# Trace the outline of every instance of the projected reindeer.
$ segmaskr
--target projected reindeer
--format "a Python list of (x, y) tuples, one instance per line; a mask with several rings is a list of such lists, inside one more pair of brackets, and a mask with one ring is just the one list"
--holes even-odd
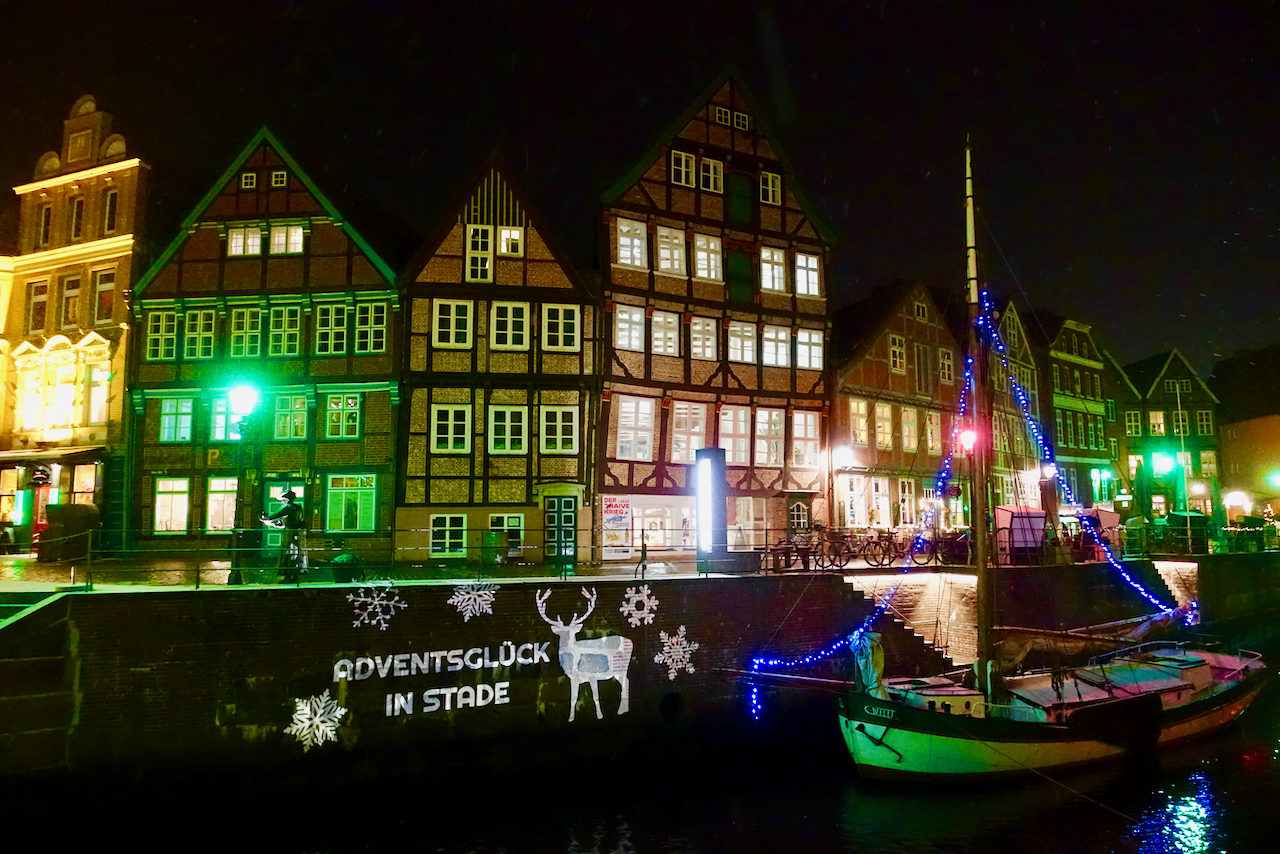
[(569, 677), (571, 698), (569, 720), (573, 722), (581, 685), (585, 682), (590, 684), (598, 720), (603, 718), (597, 685), (601, 680), (616, 679), (621, 687), (621, 698), (617, 714), (628, 713), (629, 699), (629, 684), (627, 675), (634, 643), (623, 636), (611, 635), (585, 640), (577, 640), (576, 636), (596, 605), (596, 592), (593, 588), (590, 594), (584, 586), (580, 591), (588, 602), (588, 610), (579, 618), (576, 613), (567, 625), (558, 617), (554, 620), (547, 617), (545, 608), (551, 589), (535, 596), (538, 610), (559, 640), (559, 662), (565, 675)]

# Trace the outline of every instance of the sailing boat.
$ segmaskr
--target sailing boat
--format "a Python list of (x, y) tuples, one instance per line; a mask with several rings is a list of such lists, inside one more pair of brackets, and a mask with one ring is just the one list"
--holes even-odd
[[(1132, 645), (1151, 623), (1120, 641), (1095, 633), (1000, 629), (994, 626), (996, 578), (989, 557), (986, 489), (978, 488), (973, 492), (974, 554), (977, 577), (978, 657), (971, 671), (925, 678), (882, 678), (883, 658), (876, 634), (860, 629), (849, 639), (859, 674), (853, 691), (844, 690), (839, 697), (839, 716), (843, 737), (862, 776), (925, 779), (989, 779), (1046, 772), (1105, 761), (1206, 735), (1230, 724), (1249, 706), (1264, 685), (1264, 665), (1257, 653), (1227, 654), (1187, 643), (1153, 642)], [(966, 148), (966, 199), (973, 408), (975, 423), (991, 424), (984, 375), (989, 363), (983, 315), (979, 300), (971, 159)], [(1002, 675), (1020, 663), (1032, 649), (1082, 652), (1109, 646), (1112, 650), (1084, 666)], [(986, 457), (978, 447), (974, 452), (973, 483), (986, 484)], [(1174, 610), (1156, 616), (1167, 623), (1183, 615)]]

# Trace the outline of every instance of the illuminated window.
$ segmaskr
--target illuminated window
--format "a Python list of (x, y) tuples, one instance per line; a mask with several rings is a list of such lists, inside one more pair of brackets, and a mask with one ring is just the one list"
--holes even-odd
[(466, 557), (466, 516), (462, 514), (434, 514), (430, 516), (431, 532), (431, 541), (430, 552), (433, 557)]
[(438, 404), (432, 406), (432, 418), (433, 430), (432, 449), (434, 453), (458, 454), (469, 453), (471, 446), (471, 408), (466, 405), (450, 405)]
[(578, 453), (578, 422), (579, 412), (577, 406), (542, 406), (541, 411), (541, 453), (558, 454)]
[(866, 445), (868, 441), (869, 429), (869, 405), (867, 399), (849, 398), (850, 434), (851, 442), (855, 444)]
[(497, 350), (527, 350), (529, 346), (529, 303), (494, 302), (490, 314), (490, 348)]
[(492, 227), (485, 225), (467, 225), (466, 268), (466, 282), (492, 282), (492, 258), (493, 254), (492, 237)]
[(34, 334), (42, 333), (46, 330), (47, 324), (48, 292), (48, 282), (37, 282), (29, 285), (28, 310), (28, 332)]
[(942, 417), (940, 412), (926, 412), (926, 440), (928, 453), (933, 454), (938, 454), (941, 452), (942, 440)]
[(274, 425), (274, 438), (278, 440), (305, 439), (307, 434), (307, 399), (305, 395), (276, 395), (275, 400)]
[(780, 292), (785, 290), (785, 250), (763, 246), (761, 250), (761, 285), (763, 290)]
[(918, 446), (917, 417), (917, 409), (904, 407), (900, 410), (902, 447), (904, 451), (915, 452)]
[(270, 233), (270, 254), (295, 254), (303, 252), (303, 227), (299, 225), (271, 226)]
[(652, 352), (656, 354), (679, 355), (680, 316), (673, 313), (655, 311), (651, 320), (651, 336)]
[(890, 334), (889, 339), (889, 356), (890, 368), (893, 373), (906, 374), (906, 357), (905, 340), (902, 336)]
[(40, 208), (39, 223), (36, 236), (36, 245), (40, 247), (44, 247), (49, 245), (51, 238), (52, 209), (50, 205), (45, 205)]
[(118, 192), (117, 188), (110, 188), (105, 191), (103, 198), (103, 233), (107, 235), (113, 234), (117, 230), (119, 217)]
[(1197, 434), (1203, 436), (1211, 436), (1214, 432), (1214, 427), (1213, 412), (1210, 410), (1198, 410), (1196, 416), (1197, 430)]
[(498, 255), (518, 257), (523, 256), (524, 240), (524, 231), (523, 227), (504, 226), (499, 229)]
[(527, 452), (527, 406), (490, 406), (488, 412), (488, 451), (494, 454), (523, 454)]
[(358, 394), (331, 394), (326, 396), (326, 438), (335, 439), (348, 439), (359, 438), (361, 425), (361, 410), (362, 396)]
[(97, 486), (97, 467), (95, 463), (74, 465), (72, 484), (72, 503), (79, 504), (90, 504), (94, 503)]
[(730, 123), (731, 112), (728, 108), (720, 106), (714, 106), (713, 113), (716, 123), (724, 125), (729, 125)]
[(301, 308), (295, 306), (271, 308), (269, 318), (269, 347), (268, 352), (270, 356), (297, 356), (300, 352), (301, 330)]
[(717, 193), (723, 193), (723, 163), (718, 160), (703, 158), (700, 164), (701, 189)]
[(372, 474), (327, 475), (325, 531), (358, 533), (375, 531), (377, 518), (376, 489), (376, 476)]
[(261, 254), (261, 229), (255, 225), (250, 227), (240, 227), (228, 229), (228, 247), (227, 252), (228, 256), (248, 256)]
[(64, 329), (74, 328), (79, 325), (80, 288), (81, 279), (77, 276), (64, 278), (62, 282), (60, 321), (60, 327)]
[(760, 180), (760, 202), (773, 205), (781, 205), (781, 176), (775, 173), (766, 172), (762, 172)]
[(357, 354), (386, 352), (388, 307), (386, 302), (363, 302), (356, 305), (355, 314), (355, 350)]
[(671, 167), (672, 183), (692, 188), (695, 184), (694, 176), (695, 172), (695, 159), (693, 155), (682, 151), (672, 150), (671, 155)]
[(434, 343), (436, 348), (457, 349), (471, 348), (471, 332), (472, 302), (436, 299), (434, 303)]
[(793, 439), (792, 464), (797, 467), (806, 468), (816, 468), (818, 464), (819, 440), (819, 413), (810, 411), (796, 411), (793, 420)]
[(1161, 436), (1165, 435), (1165, 423), (1164, 412), (1160, 411), (1153, 411), (1149, 413), (1150, 436)]
[(797, 295), (806, 296), (820, 296), (819, 256), (797, 253), (795, 264), (795, 291)]
[(720, 447), (726, 451), (726, 463), (732, 465), (748, 465), (750, 461), (751, 433), (751, 411), (749, 407), (724, 405), (720, 413)]
[(738, 111), (734, 111), (733, 116), (733, 124), (736, 130), (745, 131), (749, 129), (749, 117), (746, 113)]
[(785, 423), (785, 410), (759, 408), (756, 412), (755, 466), (779, 467), (783, 465), (784, 459), (783, 450)]
[(618, 426), (616, 458), (621, 459), (643, 461), (652, 461), (654, 418), (654, 400), (647, 398), (620, 396), (618, 400)]
[(1207, 478), (1216, 477), (1218, 474), (1217, 457), (1215, 451), (1200, 451), (1200, 476)]
[(579, 306), (557, 305), (549, 304), (542, 307), (542, 345), (544, 350), (553, 351), (577, 351), (581, 348), (578, 333)]
[(893, 449), (892, 410), (891, 405), (876, 403), (875, 411), (876, 444), (879, 449)]
[(189, 511), (189, 478), (157, 478), (155, 482), (154, 533), (183, 533), (187, 531)]
[(240, 187), (243, 189), (252, 189), (256, 188), (256, 173), (250, 172), (243, 172), (240, 177)]
[(102, 270), (94, 272), (95, 282), (94, 324), (111, 323), (114, 318), (114, 294), (115, 270)]
[(645, 324), (644, 309), (636, 307), (624, 306), (616, 306), (615, 311), (615, 347), (619, 349), (643, 352), (644, 348), (644, 330)]
[(790, 333), (786, 328), (773, 326), (765, 326), (762, 334), (761, 363), (768, 366), (785, 367), (789, 366), (790, 344)]
[(261, 311), (256, 308), (240, 308), (231, 310), (231, 332), (230, 355), (234, 357), (256, 357), (260, 355), (261, 333)]
[(146, 356), (147, 361), (170, 360), (176, 359), (177, 321), (177, 313), (172, 311), (151, 311), (147, 317)]
[(692, 358), (704, 360), (717, 360), (716, 321), (711, 319), (694, 317), (690, 325), (690, 354)]
[(287, 186), (287, 172), (283, 170), (273, 170), (271, 174), (271, 186), (274, 188), (282, 188)]
[(525, 519), (524, 514), (489, 514), (489, 530), (508, 533), (508, 546), (507, 557), (520, 558), (524, 537), (524, 527)]
[(899, 523), (905, 525), (914, 525), (916, 521), (916, 504), (914, 494), (915, 481), (903, 478), (898, 480), (899, 490)]
[(708, 235), (698, 234), (694, 237), (695, 260), (694, 271), (697, 278), (719, 281), (722, 279), (722, 267), (721, 242), (719, 238)]
[(69, 237), (71, 241), (80, 240), (83, 236), (84, 215), (85, 201), (83, 195), (73, 199), (70, 206), (69, 219)]
[(86, 423), (92, 425), (106, 423), (108, 419), (109, 385), (112, 376), (109, 362), (86, 365), (85, 374), (87, 401)]
[(647, 266), (646, 245), (646, 232), (644, 223), (619, 218), (617, 222), (617, 238), (618, 264), (636, 267), (643, 267)]
[(949, 348), (940, 348), (938, 352), (939, 364), (939, 378), (941, 383), (948, 385), (954, 384), (954, 354)]
[(823, 335), (822, 331), (800, 329), (797, 333), (797, 367), (804, 369), (821, 370), (823, 366)]
[(705, 446), (706, 422), (706, 407), (702, 404), (675, 401), (672, 407), (672, 434), (671, 461), (675, 463), (695, 463), (697, 451)]
[(192, 310), (185, 312), (184, 347), (184, 359), (211, 359), (214, 355), (215, 323), (215, 310)]
[(243, 416), (231, 413), (229, 400), (225, 397), (214, 398), (211, 402), (210, 437), (212, 441), (240, 441), (242, 437), (241, 429)]
[(657, 230), (658, 254), (658, 269), (663, 272), (681, 276), (686, 275), (685, 252), (685, 236), (682, 230), (659, 226)]
[(234, 530), (237, 500), (238, 479), (234, 477), (211, 477), (207, 479), (206, 502), (206, 533), (230, 533)]
[(319, 355), (334, 355), (346, 353), (347, 317), (347, 306), (340, 304), (320, 304), (315, 306), (315, 352)]
[(729, 353), (728, 357), (730, 361), (753, 364), (756, 360), (756, 327), (752, 324), (731, 322), (728, 331), (728, 343)]
[(160, 442), (189, 442), (192, 437), (193, 399), (164, 399), (160, 401), (160, 421), (158, 438)]

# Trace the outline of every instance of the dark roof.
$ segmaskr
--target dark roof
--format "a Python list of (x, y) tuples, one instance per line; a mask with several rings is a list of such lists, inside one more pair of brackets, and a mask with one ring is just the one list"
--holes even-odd
[(1168, 350), (1123, 366), (1123, 370), (1141, 397), (1145, 398), (1167, 364), (1174, 351)]
[(834, 364), (839, 368), (862, 354), (875, 339), (877, 333), (894, 313), (914, 283), (903, 280), (896, 280), (888, 285), (876, 286), (868, 296), (835, 312), (832, 321), (832, 337), (831, 346)]
[(1208, 384), (1222, 404), (1221, 419), (1225, 422), (1236, 422), (1280, 413), (1280, 373), (1276, 369), (1280, 355), (1280, 343), (1263, 347), (1244, 350), (1233, 354), (1217, 362), (1210, 377)]
[(1059, 335), (1067, 319), (1051, 310), (1041, 308), (1037, 308), (1028, 313), (1030, 322), (1024, 324), (1029, 338), (1042, 347), (1049, 348)]

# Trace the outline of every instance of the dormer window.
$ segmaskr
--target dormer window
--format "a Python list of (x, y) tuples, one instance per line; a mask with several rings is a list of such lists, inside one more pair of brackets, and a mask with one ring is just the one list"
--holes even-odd
[(240, 187), (243, 189), (252, 189), (256, 188), (256, 173), (252, 172), (243, 172), (240, 177)]
[(272, 188), (283, 188), (287, 186), (287, 172), (283, 170), (276, 170), (272, 172), (271, 179), (271, 184)]
[(726, 125), (730, 124), (731, 111), (728, 108), (720, 106), (714, 106), (714, 119), (717, 124)]

